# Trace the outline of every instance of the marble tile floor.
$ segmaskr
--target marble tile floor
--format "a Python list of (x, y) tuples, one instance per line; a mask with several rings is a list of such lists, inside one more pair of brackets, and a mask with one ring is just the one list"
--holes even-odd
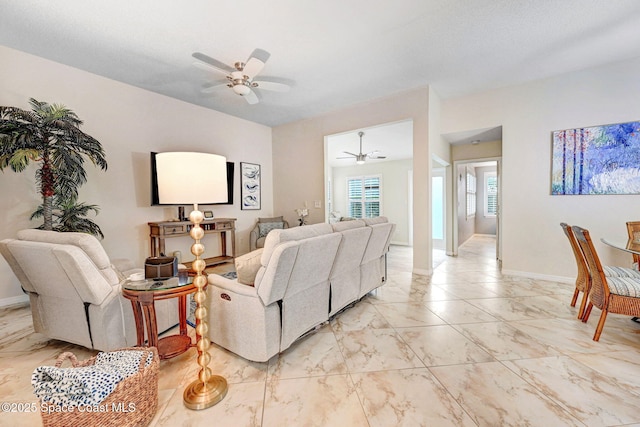
[[(477, 235), (460, 248), (459, 257), (446, 257), (430, 277), (411, 275), (411, 248), (393, 246), (388, 258), (389, 280), (384, 286), (268, 362), (253, 364), (215, 346), (211, 350), (213, 371), (228, 379), (229, 393), (221, 403), (204, 411), (185, 410), (182, 401), (183, 388), (197, 376), (197, 366), (193, 349), (179, 357), (161, 363), (159, 383), (159, 408), (151, 426), (365, 426), (369, 427), (422, 426), (640, 426), (640, 325), (623, 316), (609, 315), (600, 343), (591, 340), (600, 312), (595, 308), (587, 325), (575, 319), (577, 310), (568, 306), (573, 290), (570, 284), (503, 276), (495, 265), (495, 239)], [(35, 402), (29, 381), (34, 367), (51, 363), (61, 351), (73, 351), (82, 360), (95, 352), (33, 334), (29, 309), (23, 306), (0, 309), (0, 399), (4, 402)], [(1, 413), (1, 426), (40, 425), (39, 414)]]

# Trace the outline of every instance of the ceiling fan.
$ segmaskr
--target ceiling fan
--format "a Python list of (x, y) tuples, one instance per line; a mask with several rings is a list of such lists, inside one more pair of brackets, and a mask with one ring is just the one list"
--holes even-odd
[(374, 159), (385, 159), (387, 156), (380, 156), (376, 154), (380, 151), (376, 150), (363, 154), (362, 151), (362, 138), (365, 132), (360, 131), (358, 133), (360, 140), (360, 145), (359, 154), (344, 151), (344, 153), (350, 155), (346, 157), (337, 157), (337, 159), (346, 159), (354, 157), (357, 164), (364, 164), (367, 158)]
[(261, 49), (255, 49), (249, 58), (244, 62), (236, 61), (233, 67), (197, 51), (191, 55), (199, 61), (194, 62), (194, 66), (209, 71), (213, 71), (224, 74), (227, 80), (208, 83), (205, 83), (202, 88), (202, 93), (211, 93), (221, 87), (229, 87), (237, 94), (244, 97), (249, 104), (256, 104), (260, 100), (253, 89), (261, 89), (282, 92), (286, 92), (291, 88), (288, 85), (272, 81), (258, 81), (253, 79), (260, 73), (271, 54)]

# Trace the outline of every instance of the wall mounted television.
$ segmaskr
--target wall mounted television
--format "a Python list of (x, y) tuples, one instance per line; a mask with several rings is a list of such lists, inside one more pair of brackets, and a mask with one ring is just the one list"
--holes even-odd
[[(151, 152), (150, 155), (151, 200), (151, 206), (157, 206), (170, 205), (168, 204), (163, 204), (159, 203), (156, 158), (156, 152)], [(234, 201), (234, 162), (226, 162), (227, 174), (227, 186), (228, 198), (227, 202), (217, 203), (206, 203), (201, 201), (197, 201), (198, 204), (207, 205), (233, 205)], [(206, 201), (206, 193), (203, 197), (203, 200)]]

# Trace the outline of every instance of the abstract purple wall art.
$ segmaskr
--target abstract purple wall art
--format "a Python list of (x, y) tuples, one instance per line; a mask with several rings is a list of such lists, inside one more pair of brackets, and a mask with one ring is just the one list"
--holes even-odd
[(592, 195), (615, 194), (640, 194), (640, 121), (626, 123), (553, 131), (551, 195)]

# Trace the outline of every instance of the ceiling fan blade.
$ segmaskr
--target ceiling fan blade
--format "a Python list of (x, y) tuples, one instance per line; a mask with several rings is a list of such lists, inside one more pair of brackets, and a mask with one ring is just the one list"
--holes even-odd
[(197, 61), (193, 61), (192, 65), (197, 68), (207, 72), (213, 72), (220, 73), (225, 75), (229, 74), (223, 70), (208, 64)]
[(386, 159), (386, 156), (368, 156), (369, 158), (374, 159)]
[(292, 88), (288, 85), (283, 83), (264, 81), (255, 81), (252, 83), (257, 84), (258, 88), (272, 91), (281, 92), (287, 92)]
[(254, 81), (253, 84), (258, 88), (272, 91), (281, 92), (287, 92), (290, 90), (290, 86), (287, 85), (282, 83), (263, 81)]
[(355, 154), (350, 152), (343, 151), (343, 153), (348, 154), (352, 156), (353, 156), (357, 157), (358, 155), (359, 154)]
[(248, 60), (243, 69), (242, 73), (248, 77), (249, 79), (253, 79), (264, 67), (265, 63), (260, 60), (253, 57)]
[(256, 104), (260, 101), (255, 93), (256, 92), (251, 91), (244, 95), (243, 96), (248, 104)]
[(253, 79), (263, 68), (270, 56), (270, 53), (262, 49), (256, 48), (252, 53), (248, 59), (243, 69), (243, 74), (249, 77), (249, 79)]
[[(351, 159), (355, 156), (344, 156), (342, 157), (336, 157), (336, 159)], [(356, 155), (355, 157), (357, 157)]]
[(222, 87), (226, 87), (229, 83), (226, 81), (223, 82), (221, 81), (217, 82), (215, 82), (207, 83), (203, 84), (202, 87), (201, 92), (204, 93), (211, 93)]
[(229, 74), (235, 70), (231, 67), (209, 56), (199, 52), (193, 52), (192, 56), (202, 62), (194, 62), (194, 65), (200, 68), (207, 70), (214, 70), (225, 74), (225, 75)]

